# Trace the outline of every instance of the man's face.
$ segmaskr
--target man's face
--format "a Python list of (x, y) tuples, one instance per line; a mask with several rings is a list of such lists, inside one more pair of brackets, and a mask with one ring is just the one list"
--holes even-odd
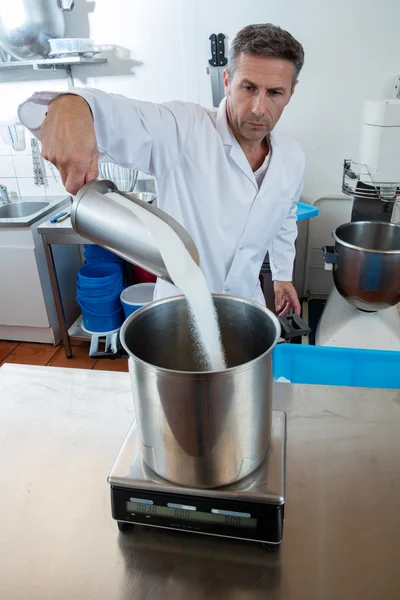
[(228, 121), (237, 138), (248, 141), (260, 141), (274, 128), (290, 99), (297, 82), (293, 83), (294, 65), (290, 61), (283, 59), (248, 55), (242, 53), (237, 58), (235, 71), (231, 79), (227, 71), (224, 72), (224, 80), (227, 104)]

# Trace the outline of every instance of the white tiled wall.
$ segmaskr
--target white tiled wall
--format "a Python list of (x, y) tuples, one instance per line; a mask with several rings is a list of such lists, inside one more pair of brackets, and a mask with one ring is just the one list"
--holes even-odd
[(0, 178), (6, 178), (15, 177), (15, 175), (12, 156), (2, 156), (2, 158), (0, 162)]
[(11, 200), (15, 200), (22, 199), (27, 196), (36, 196), (41, 197), (63, 195), (67, 194), (57, 169), (44, 160), (47, 178), (46, 186), (35, 186), (34, 179), (31, 146), (31, 134), (25, 129), (25, 139), (26, 145), (24, 151), (16, 151), (11, 146), (7, 146), (0, 137), (0, 184), (6, 185)]

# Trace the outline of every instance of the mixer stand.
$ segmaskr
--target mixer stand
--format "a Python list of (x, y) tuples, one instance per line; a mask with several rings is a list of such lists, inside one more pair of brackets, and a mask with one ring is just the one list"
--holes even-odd
[(331, 292), (318, 325), (316, 336), (316, 346), (327, 346), (381, 350), (400, 350), (400, 316), (396, 307), (393, 307), (375, 312), (366, 312), (358, 310), (343, 298), (334, 287)]

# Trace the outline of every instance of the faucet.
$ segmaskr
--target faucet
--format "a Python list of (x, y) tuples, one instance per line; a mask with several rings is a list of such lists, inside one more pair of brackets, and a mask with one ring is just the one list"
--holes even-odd
[(0, 184), (0, 199), (4, 205), (10, 203), (11, 203), (6, 185)]

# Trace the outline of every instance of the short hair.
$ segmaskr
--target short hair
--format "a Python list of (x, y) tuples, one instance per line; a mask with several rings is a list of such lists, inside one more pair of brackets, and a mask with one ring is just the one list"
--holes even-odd
[(254, 24), (246, 26), (239, 31), (235, 37), (230, 47), (229, 52), (227, 70), (232, 77), (236, 68), (236, 59), (242, 53), (247, 55), (280, 58), (285, 59), (293, 63), (294, 67), (294, 81), (296, 81), (304, 63), (304, 50), (302, 45), (288, 32), (277, 26), (270, 23), (264, 24)]

